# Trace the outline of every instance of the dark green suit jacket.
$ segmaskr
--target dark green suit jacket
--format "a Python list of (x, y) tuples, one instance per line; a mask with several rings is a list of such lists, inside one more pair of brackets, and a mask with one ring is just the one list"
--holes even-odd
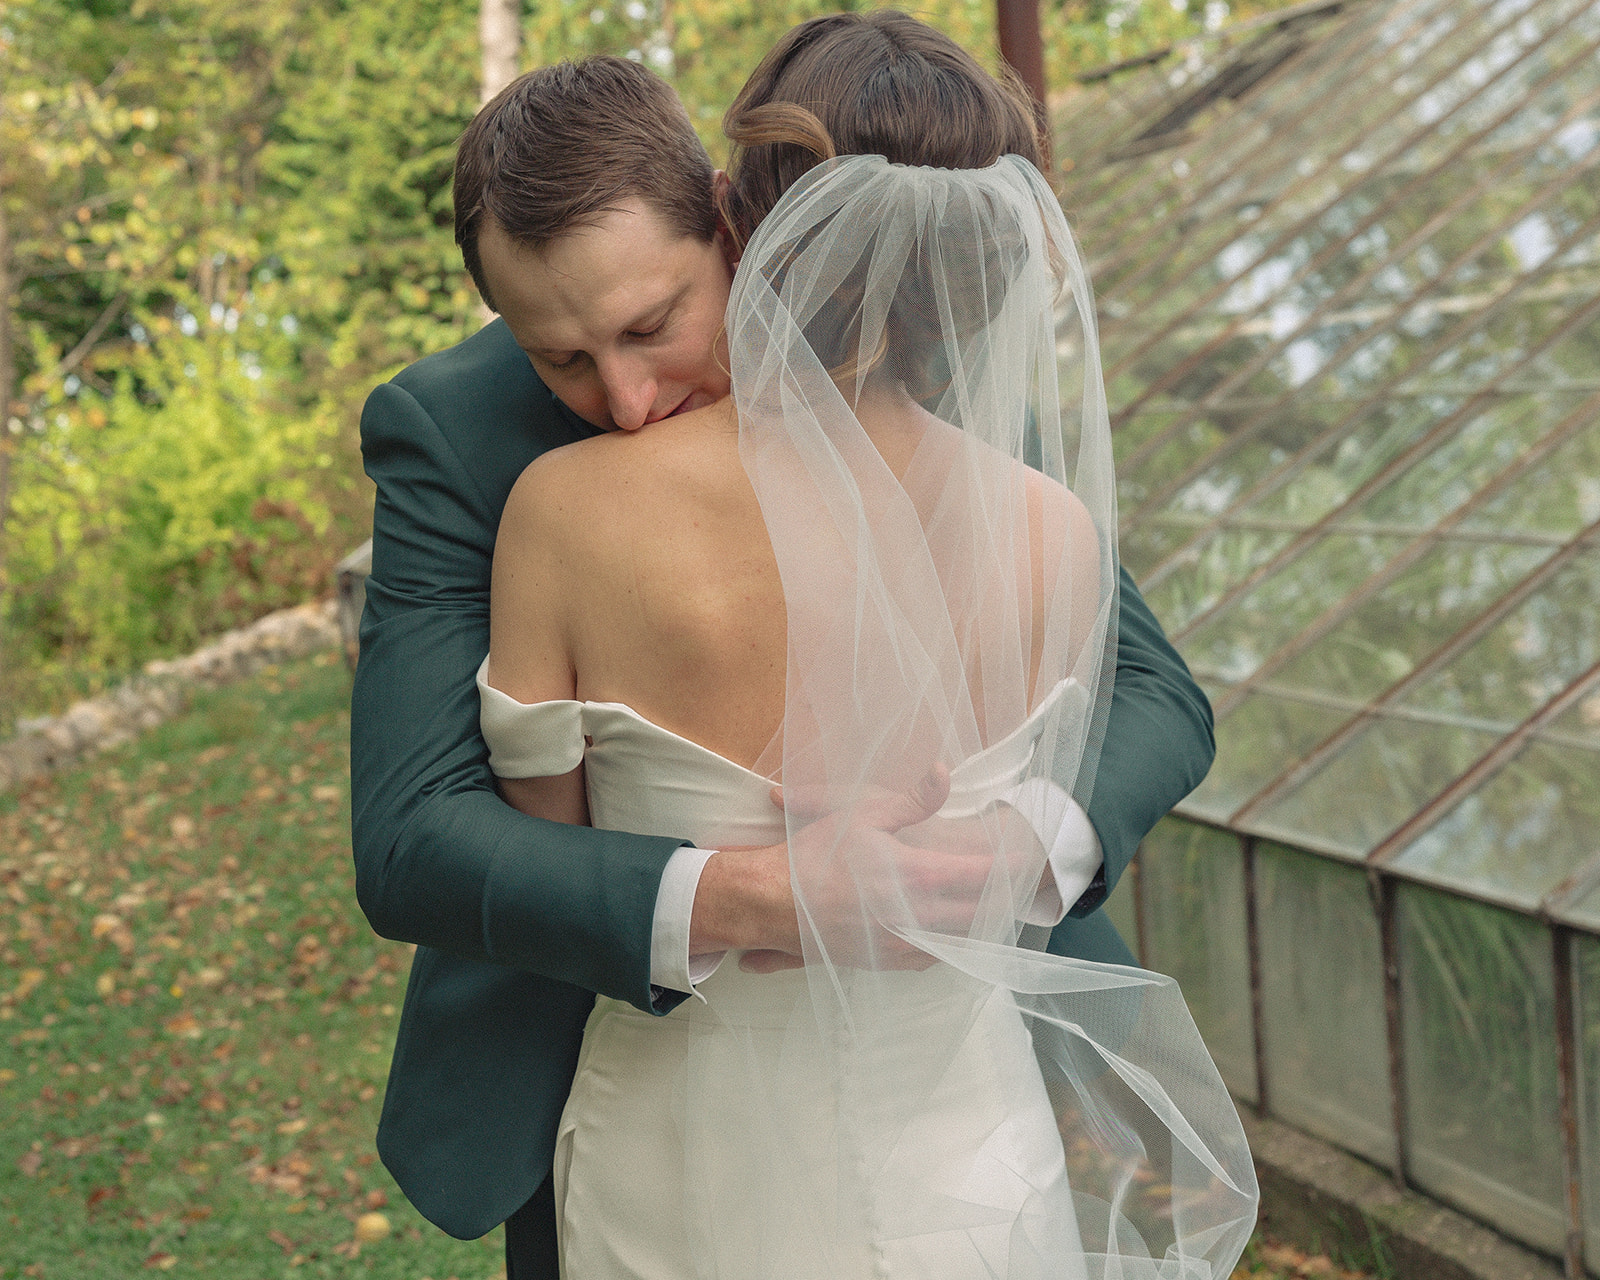
[[(514, 481), (537, 454), (593, 432), (548, 393), (500, 321), (451, 349), (424, 359), (372, 392), (361, 419), (365, 468), (377, 486), (372, 561), (352, 705), (353, 834), (359, 903), (379, 935), (417, 944), (378, 1134), (379, 1153), (414, 1206), (453, 1236), (479, 1237), (521, 1207), (549, 1174), (556, 1129), (595, 992), (663, 1013), (681, 997), (650, 987), (649, 966), (654, 905), (662, 869), (681, 841), (548, 823), (524, 816), (498, 799), (479, 728), (475, 672), (488, 647), (491, 562), (499, 518)], [(1132, 957), (1098, 906), (1153, 823), (1202, 780), (1213, 755), (1210, 708), (1127, 576), (1123, 576), (1116, 685), (1089, 815), (1104, 848), (1104, 873), (1052, 936), (1051, 951), (1129, 963)]]

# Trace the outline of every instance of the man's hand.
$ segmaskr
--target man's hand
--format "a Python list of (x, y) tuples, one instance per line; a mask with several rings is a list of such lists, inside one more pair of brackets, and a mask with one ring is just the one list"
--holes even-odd
[[(774, 803), (808, 822), (794, 833), (793, 848), (781, 845), (721, 851), (708, 861), (697, 892), (691, 923), (691, 953), (737, 948), (745, 952), (740, 966), (757, 973), (801, 966), (804, 950), (791, 880), (791, 862), (805, 902), (809, 934), (837, 965), (883, 968), (926, 968), (934, 959), (900, 936), (901, 929), (967, 935), (981, 908), (1004, 916), (1002, 930), (1026, 911), (1038, 887), (1044, 854), (1026, 823), (1005, 805), (983, 819), (935, 817), (949, 793), (949, 773), (937, 766), (910, 792), (870, 798), (833, 810), (830, 796), (774, 788)], [(1009, 892), (994, 893), (995, 850), (1007, 850)]]

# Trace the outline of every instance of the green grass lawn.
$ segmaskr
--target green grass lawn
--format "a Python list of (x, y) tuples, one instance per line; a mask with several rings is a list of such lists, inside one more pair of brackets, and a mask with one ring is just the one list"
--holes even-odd
[[(373, 1139), (409, 950), (373, 936), (355, 903), (348, 833), (348, 674), (332, 653), (196, 699), (191, 712), (129, 745), (0, 802), (0, 1106), (7, 1118), (0, 1176), (0, 1276), (90, 1280), (159, 1271), (232, 1277), (343, 1276), (485, 1280), (502, 1272), (501, 1233), (467, 1244), (447, 1238), (415, 1214), (373, 1154)], [(391, 1224), (387, 1238), (359, 1242), (355, 1222), (377, 1211)]]
[[(348, 673), (332, 652), (197, 698), (188, 714), (130, 744), (0, 801), (0, 1109), (6, 1117), (0, 1164), (0, 1279), (100, 1280), (157, 1272), (239, 1278), (357, 1276), (399, 1280), (486, 1280), (503, 1274), (501, 1232), (477, 1242), (452, 1241), (416, 1215), (375, 1157), (372, 1145), (410, 949), (374, 937), (355, 904), (348, 832)], [(1238, 1274), (1267, 1278), (1339, 1275), (1326, 1260), (1258, 1244)], [(356, 1224), (379, 1213), (391, 1228), (382, 1239), (361, 1239)]]

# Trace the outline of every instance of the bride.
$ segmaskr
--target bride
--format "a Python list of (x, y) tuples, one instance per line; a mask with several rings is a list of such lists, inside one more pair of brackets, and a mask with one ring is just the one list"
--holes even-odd
[[(727, 116), (736, 154), (723, 212), (744, 249), (726, 314), (732, 396), (718, 404), (546, 453), (527, 469), (507, 505), (496, 552), (490, 654), (480, 675), (484, 734), (508, 800), (537, 816), (626, 830), (685, 834), (705, 847), (774, 844), (799, 825), (835, 824), (837, 842), (791, 842), (799, 967), (770, 952), (730, 954), (665, 1018), (597, 997), (558, 1136), (554, 1173), (562, 1276), (814, 1280), (1228, 1276), (1254, 1221), (1255, 1185), (1237, 1118), (1172, 982), (1150, 973), (1044, 955), (1035, 919), (1050, 837), (1009, 803), (1030, 784), (1087, 799), (1114, 671), (1115, 521), (1110, 449), (1089, 287), (1061, 212), (1043, 177), (1030, 107), (947, 40), (904, 15), (878, 15), (923, 51), (889, 68), (867, 23), (808, 22), (779, 42)], [(856, 833), (862, 813), (920, 785), (939, 791), (917, 843), (983, 862), (988, 884), (975, 913)]]

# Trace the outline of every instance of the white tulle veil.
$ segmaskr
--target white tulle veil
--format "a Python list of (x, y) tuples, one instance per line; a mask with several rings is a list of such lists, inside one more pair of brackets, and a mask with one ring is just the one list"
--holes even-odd
[[(737, 1034), (691, 1047), (685, 1121), (690, 1198), (714, 1221), (719, 1198), (741, 1205), (741, 1220), (699, 1232), (693, 1251), (700, 1274), (725, 1280), (847, 1280), (872, 1274), (933, 1280), (1227, 1277), (1254, 1224), (1256, 1184), (1238, 1118), (1174, 983), (1150, 972), (1048, 955), (1048, 929), (1022, 923), (1035, 911), (1062, 797), (1089, 800), (1115, 672), (1116, 567), (1113, 465), (1090, 286), (1059, 205), (1037, 169), (1013, 156), (980, 171), (916, 168), (858, 155), (821, 164), (789, 189), (746, 247), (728, 308), (728, 334), (741, 452), (773, 542), (788, 614), (786, 721), (764, 764), (784, 786), (806, 965), (792, 1001), (760, 1016), (782, 1022), (783, 1053), (742, 1057)], [(846, 840), (853, 813), (942, 769), (952, 778), (949, 804), (901, 840), (984, 858), (988, 879), (977, 912), (952, 913), (937, 881), (907, 870), (891, 841)], [(760, 1094), (760, 1121), (731, 1144), (717, 1129), (731, 1090)], [(831, 848), (794, 837), (821, 819), (842, 832)], [(922, 952), (924, 969), (902, 967), (904, 943)], [(836, 910), (842, 881), (854, 895), (849, 913)]]

